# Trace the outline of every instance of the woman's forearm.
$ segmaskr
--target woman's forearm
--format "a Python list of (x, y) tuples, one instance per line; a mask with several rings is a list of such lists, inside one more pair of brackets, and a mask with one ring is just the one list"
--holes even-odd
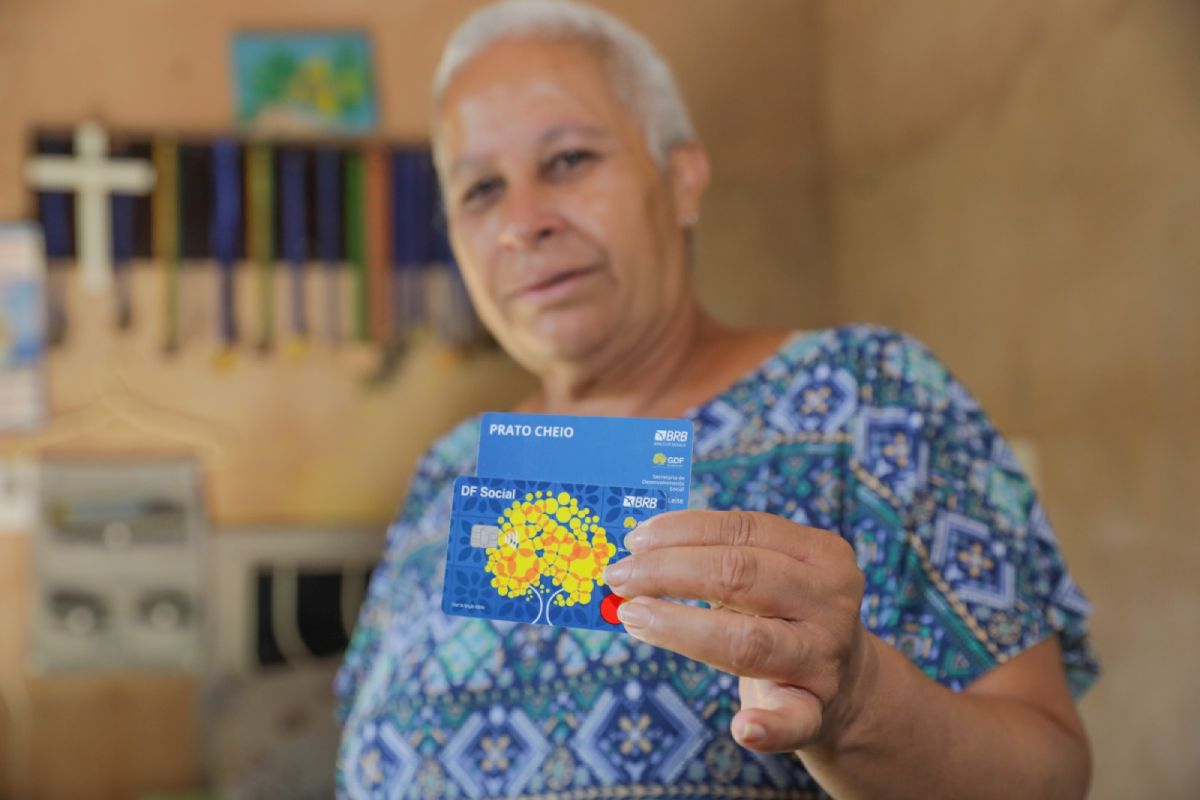
[[(1041, 694), (1034, 684), (1045, 676), (1047, 661), (1057, 670), (1058, 645), (1048, 639), (991, 672), (963, 693), (956, 693), (929, 679), (895, 649), (871, 635), (873, 656), (861, 684), (864, 700), (835, 742), (825, 743), (798, 753), (813, 776), (836, 798), (866, 798), (1078, 798), (1086, 795), (1090, 777), (1090, 756), (1086, 736), (1071, 708), (1065, 715), (1028, 698)], [(1021, 690), (1009, 694), (1006, 689), (1009, 685)]]

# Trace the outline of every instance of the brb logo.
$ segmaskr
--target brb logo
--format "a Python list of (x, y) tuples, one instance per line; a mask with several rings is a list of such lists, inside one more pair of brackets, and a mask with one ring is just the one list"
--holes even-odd
[(655, 431), (654, 440), (657, 443), (683, 443), (688, 441), (688, 431), (684, 430), (677, 430), (659, 429)]
[(649, 496), (624, 496), (623, 501), (623, 507), (628, 508), (645, 508), (656, 509), (658, 506), (658, 498)]

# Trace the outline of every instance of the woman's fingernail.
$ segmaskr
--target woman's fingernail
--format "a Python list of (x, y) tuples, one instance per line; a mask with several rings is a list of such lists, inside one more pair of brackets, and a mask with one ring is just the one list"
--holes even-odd
[(631, 552), (635, 552), (646, 543), (647, 536), (645, 532), (639, 527), (630, 532), (624, 539), (624, 546)]
[(624, 559), (607, 567), (604, 573), (605, 581), (610, 585), (623, 582), (629, 578), (631, 569), (630, 565)]
[(652, 612), (644, 604), (635, 602), (626, 602), (619, 607), (617, 611), (617, 616), (627, 628), (644, 628), (648, 626), (652, 619)]
[(749, 722), (741, 721), (736, 726), (735, 736), (739, 741), (749, 744), (761, 740), (765, 735), (765, 730), (761, 725)]

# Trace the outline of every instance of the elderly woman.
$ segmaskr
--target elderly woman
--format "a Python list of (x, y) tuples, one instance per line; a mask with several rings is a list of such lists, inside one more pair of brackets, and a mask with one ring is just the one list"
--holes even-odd
[[(453, 35), (436, 75), (433, 132), (454, 251), (482, 321), (512, 357), (541, 380), (519, 411), (689, 418), (695, 427), (692, 509), (659, 516), (628, 537), (630, 556), (607, 568), (607, 584), (629, 600), (619, 611), (630, 636), (444, 617), (439, 604), (453, 478), (473, 472), (479, 420), (469, 420), (434, 445), (420, 463), (339, 678), (345, 725), (338, 786), (348, 797), (810, 797), (1079, 797), (1090, 775), (1088, 742), (1072, 700), (1096, 674), (1084, 626), (1089, 607), (1068, 576), (1042, 510), (1007, 447), (970, 396), (922, 346), (902, 334), (867, 326), (803, 332), (730, 330), (699, 309), (693, 290), (688, 247), (710, 172), (667, 67), (646, 40), (606, 14), (572, 3), (515, 0), (481, 10)], [(706, 599), (708, 608), (662, 598)]]

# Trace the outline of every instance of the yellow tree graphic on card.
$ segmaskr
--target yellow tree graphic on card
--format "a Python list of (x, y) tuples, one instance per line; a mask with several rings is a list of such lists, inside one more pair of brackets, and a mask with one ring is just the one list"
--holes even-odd
[[(496, 546), (486, 549), (488, 560), (485, 570), (493, 576), (491, 584), (502, 597), (534, 596), (539, 600), (538, 621), (545, 612), (549, 623), (549, 605), (566, 606), (590, 603), (595, 587), (603, 584), (602, 573), (616, 551), (598, 517), (589, 508), (580, 506), (578, 499), (564, 491), (557, 494), (539, 491), (516, 500), (496, 519), (501, 532)], [(543, 592), (553, 591), (548, 602), (543, 600)]]

